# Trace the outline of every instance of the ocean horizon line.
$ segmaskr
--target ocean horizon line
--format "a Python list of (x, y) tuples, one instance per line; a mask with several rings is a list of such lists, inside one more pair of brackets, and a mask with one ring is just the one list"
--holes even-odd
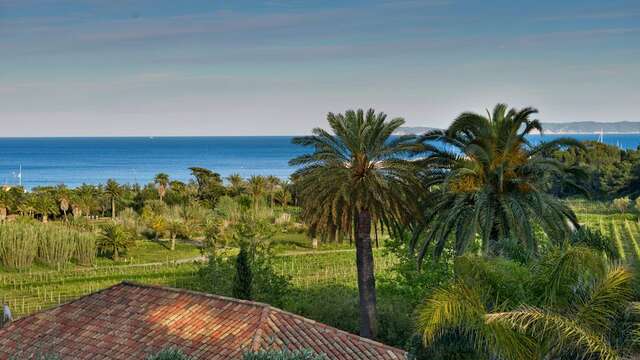
[(115, 139), (119, 138), (128, 139), (144, 139), (167, 138), (282, 138), (302, 136), (312, 135), (310, 134), (293, 134), (291, 135), (86, 135), (54, 136), (0, 136), (0, 140), (9, 139)]
[[(193, 138), (290, 138), (302, 136), (308, 136), (313, 134), (293, 134), (291, 135), (161, 135), (157, 136), (153, 135), (148, 136), (140, 135), (130, 135), (78, 136), (0, 136), (0, 140), (10, 140), (14, 139), (18, 140), (25, 139), (151, 139), (160, 139)], [(533, 133), (529, 135), (540, 136), (550, 135), (554, 136), (563, 135), (600, 135), (600, 133), (594, 132), (550, 132), (546, 131), (542, 133)], [(640, 132), (604, 132), (603, 135), (640, 135)], [(408, 134), (394, 134), (399, 136)], [(418, 133), (409, 135), (420, 135)]]

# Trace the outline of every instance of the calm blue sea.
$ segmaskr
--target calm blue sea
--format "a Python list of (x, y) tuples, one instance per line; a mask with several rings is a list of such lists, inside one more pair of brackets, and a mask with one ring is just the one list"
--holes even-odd
[[(288, 164), (289, 159), (305, 152), (304, 148), (291, 144), (291, 137), (163, 137), (153, 138), (130, 137), (126, 138), (0, 138), (0, 183), (17, 184), (17, 175), (21, 164), (23, 185), (29, 188), (44, 185), (65, 184), (72, 187), (85, 183), (94, 184), (103, 183), (110, 177), (121, 183), (147, 183), (159, 172), (165, 172), (175, 179), (186, 181), (190, 179), (189, 167), (197, 166), (209, 168), (225, 176), (236, 172), (245, 177), (252, 175), (273, 175), (283, 178), (288, 177), (292, 171)], [(625, 148), (637, 148), (640, 144), (640, 135), (604, 135), (605, 142)], [(598, 135), (571, 135), (580, 140), (596, 140)], [(557, 137), (553, 135), (533, 136), (534, 141), (551, 140)]]

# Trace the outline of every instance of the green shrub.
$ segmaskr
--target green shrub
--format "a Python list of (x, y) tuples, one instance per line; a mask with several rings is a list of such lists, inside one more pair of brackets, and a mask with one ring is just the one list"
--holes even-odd
[(598, 230), (593, 230), (583, 226), (581, 228), (574, 232), (570, 240), (572, 245), (582, 245), (601, 252), (611, 259), (615, 260), (619, 259), (619, 255), (614, 243), (613, 239), (604, 235)]
[[(251, 292), (253, 300), (267, 303), (281, 308), (285, 303), (287, 299), (287, 295), (291, 292), (291, 285), (288, 277), (277, 274), (268, 259), (261, 257), (257, 257), (250, 264), (253, 280), (251, 284)], [(201, 268), (198, 274), (198, 278), (196, 290), (202, 291), (225, 296), (234, 296), (233, 288), (236, 271), (236, 264), (235, 257), (231, 258), (226, 258), (211, 256), (207, 264)]]
[(619, 211), (623, 214), (627, 211), (631, 203), (631, 201), (629, 197), (625, 197), (617, 198), (612, 201), (612, 205)]
[(329, 360), (325, 355), (320, 355), (316, 354), (310, 350), (291, 351), (287, 350), (271, 350), (267, 351), (248, 352), (243, 355), (243, 360)]
[(38, 238), (39, 238), (37, 226), (26, 223), (9, 223), (5, 224), (0, 224), (0, 259), (4, 267), (12, 269), (23, 269), (31, 266), (38, 253)]
[(191, 360), (191, 358), (185, 354), (179, 349), (174, 347), (170, 347), (162, 350), (156, 354), (147, 357), (146, 360)]
[(321, 285), (320, 284), (302, 289), (298, 288), (293, 289), (285, 308), (288, 311), (352, 333), (358, 333), (359, 329), (359, 310), (358, 291), (355, 287), (336, 284)]
[(486, 302), (490, 308), (509, 305), (516, 306), (529, 300), (532, 296), (527, 285), (531, 280), (530, 272), (527, 266), (521, 264), (511, 260), (499, 257), (489, 258), (473, 255), (466, 255), (456, 258), (454, 267), (457, 278), (463, 281), (467, 286), (471, 287), (482, 288), (483, 295), (486, 299)]
[(63, 358), (56, 354), (50, 353), (46, 353), (42, 354), (38, 353), (37, 354), (33, 354), (28, 356), (23, 356), (19, 357), (14, 355), (15, 356), (10, 357), (9, 360), (21, 360), (25, 359), (34, 360), (63, 360), (61, 359)]
[(426, 348), (423, 345), (421, 336), (416, 334), (410, 339), (408, 344), (409, 360), (487, 360), (491, 358), (486, 354), (478, 352), (470, 339), (459, 331), (449, 331), (438, 337), (436, 341)]

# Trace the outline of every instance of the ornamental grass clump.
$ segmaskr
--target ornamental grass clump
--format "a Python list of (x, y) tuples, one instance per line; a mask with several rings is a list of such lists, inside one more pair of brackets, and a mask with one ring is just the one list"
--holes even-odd
[(38, 231), (38, 259), (43, 263), (50, 266), (60, 267), (69, 262), (74, 254), (76, 246), (74, 239), (77, 231), (61, 226), (39, 226)]
[(3, 266), (10, 269), (23, 269), (31, 266), (38, 253), (38, 229), (33, 224), (16, 223), (11, 224), (0, 224), (0, 260)]
[(43, 264), (59, 268), (74, 259), (81, 265), (92, 265), (96, 255), (96, 235), (91, 232), (81, 231), (67, 226), (48, 224), (15, 222), (0, 224), (0, 261), (5, 268), (12, 269), (22, 269), (29, 268), (36, 259)]
[(97, 235), (93, 233), (89, 232), (77, 232), (74, 234), (75, 250), (73, 257), (78, 265), (87, 266), (92, 266), (95, 262), (97, 250)]

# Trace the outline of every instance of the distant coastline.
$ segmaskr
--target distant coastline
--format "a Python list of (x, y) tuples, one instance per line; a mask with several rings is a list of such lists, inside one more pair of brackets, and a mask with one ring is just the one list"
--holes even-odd
[[(597, 135), (601, 134), (606, 135), (640, 135), (640, 122), (623, 121), (621, 122), (601, 122), (585, 121), (583, 122), (551, 123), (542, 123), (543, 134), (554, 135)], [(401, 127), (397, 133), (398, 135), (409, 134), (419, 134), (437, 128), (416, 126), (417, 127)], [(539, 134), (539, 132), (532, 132), (532, 134)]]

